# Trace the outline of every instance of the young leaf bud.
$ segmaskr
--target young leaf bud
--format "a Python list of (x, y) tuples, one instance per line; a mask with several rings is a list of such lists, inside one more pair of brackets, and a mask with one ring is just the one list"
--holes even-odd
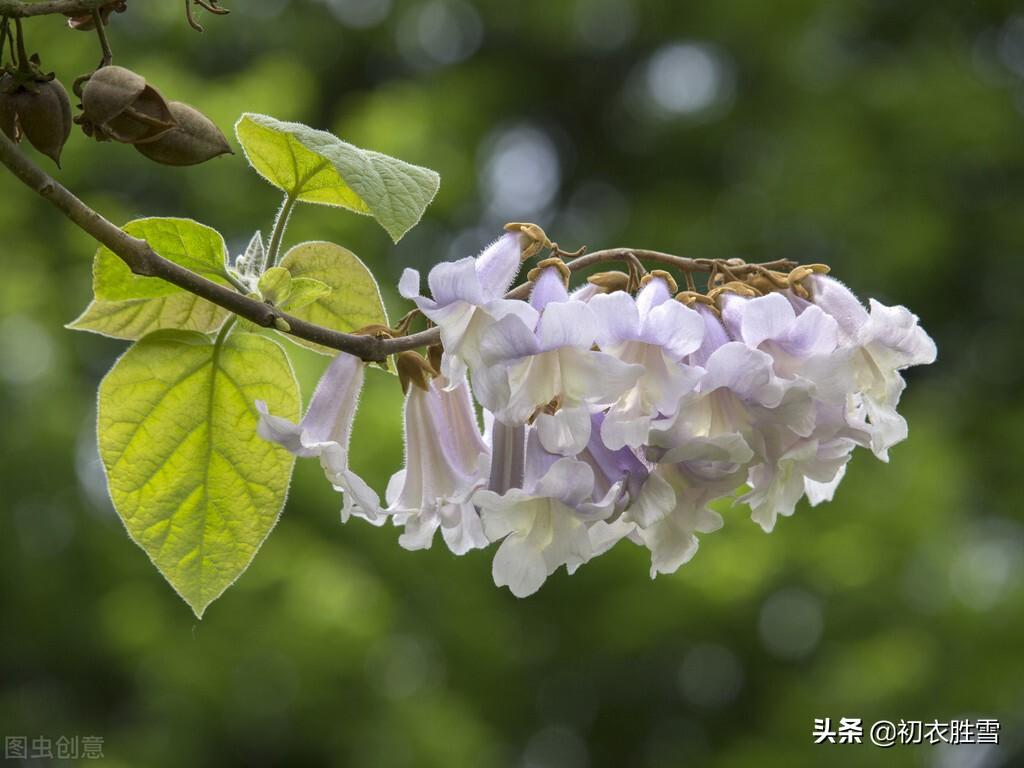
[(264, 300), (274, 305), (279, 305), (285, 302), (290, 295), (292, 278), (290, 272), (282, 267), (275, 266), (270, 268), (260, 276), (258, 286)]
[(154, 141), (135, 144), (135, 148), (142, 154), (154, 161), (165, 165), (182, 166), (198, 164), (223, 154), (232, 154), (232, 150), (223, 134), (212, 121), (200, 112), (189, 105), (178, 102), (170, 102), (170, 109), (177, 126)]

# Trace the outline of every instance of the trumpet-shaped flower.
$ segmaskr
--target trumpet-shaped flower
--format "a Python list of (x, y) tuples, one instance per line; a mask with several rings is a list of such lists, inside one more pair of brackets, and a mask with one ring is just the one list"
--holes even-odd
[(895, 411), (906, 383), (898, 372), (911, 366), (935, 362), (937, 352), (935, 343), (919, 325), (917, 316), (902, 306), (888, 307), (871, 298), (869, 312), (849, 289), (837, 280), (823, 275), (815, 275), (810, 278), (813, 303), (836, 320), (840, 328), (839, 343), (845, 354), (842, 367), (851, 382), (851, 390), (857, 393), (870, 427), (872, 451), (881, 459), (888, 460), (888, 448), (907, 436), (906, 420)]
[(405, 269), (398, 285), (401, 296), (414, 301), (419, 309), (440, 328), (444, 353), (441, 372), (449, 382), (459, 382), (465, 377), (467, 366), (479, 366), (480, 360), (478, 348), (481, 333), (497, 319), (507, 314), (524, 313), (526, 322), (534, 322), (534, 314), (528, 305), (520, 301), (507, 301), (502, 298), (519, 270), (521, 258), (520, 234), (511, 232), (503, 235), (476, 257), (467, 257), (454, 262), (443, 262), (432, 268), (428, 276), (431, 298), (419, 295), (420, 275), (415, 269)]
[(484, 334), (480, 346), (483, 370), (474, 372), (474, 384), (487, 380), (487, 386), (476, 388), (482, 403), (506, 424), (522, 424), (531, 419), (539, 409), (554, 402), (557, 407), (553, 413), (540, 413), (536, 422), (541, 442), (550, 452), (570, 456), (579, 453), (589, 441), (591, 428), (590, 413), (615, 400), (644, 374), (642, 366), (625, 363), (606, 353), (593, 350), (597, 321), (590, 307), (582, 302), (570, 300), (558, 270), (548, 266), (536, 281), (531, 301), (540, 314), (535, 327), (510, 314), (497, 321)]
[(492, 572), (496, 586), (507, 586), (516, 597), (524, 597), (537, 592), (548, 576), (564, 564), (570, 574), (592, 557), (593, 550), (587, 529), (589, 524), (612, 514), (622, 486), (615, 484), (600, 499), (594, 500), (595, 479), (593, 470), (587, 463), (566, 457), (558, 457), (543, 450), (536, 430), (531, 430), (527, 447), (527, 468), (523, 488), (513, 488), (501, 495), (489, 490), (479, 491), (473, 499), (480, 508), (485, 530), (491, 540), (502, 540), (493, 560)]
[(443, 379), (437, 377), (427, 382), (425, 388), (415, 383), (409, 386), (404, 409), (406, 467), (393, 475), (386, 494), (394, 524), (405, 526), (398, 543), (410, 550), (429, 548), (439, 527), (450, 550), (457, 555), (488, 545), (479, 516), (469, 498), (487, 483), (489, 450), (480, 435), (472, 405), (468, 386), (464, 380), (449, 389)]
[(361, 517), (376, 525), (382, 524), (379, 497), (360, 477), (349, 469), (349, 444), (352, 426), (364, 380), (364, 365), (360, 359), (346, 353), (339, 353), (330, 364), (318, 383), (305, 416), (299, 424), (268, 413), (266, 402), (256, 400), (256, 407), (260, 415), (258, 433), (263, 438), (281, 445), (298, 457), (318, 457), (325, 474), (336, 490), (343, 494), (342, 522), (346, 522), (351, 515)]
[(602, 350), (625, 362), (642, 366), (643, 372), (634, 385), (625, 391), (608, 411), (602, 425), (602, 438), (609, 448), (638, 447), (646, 442), (651, 422), (656, 417), (673, 415), (682, 395), (693, 389), (700, 377), (699, 370), (679, 362), (700, 347), (704, 337), (705, 323), (697, 312), (673, 300), (668, 279), (655, 273), (635, 298), (621, 291), (593, 296), (589, 304), (599, 322), (597, 340)]

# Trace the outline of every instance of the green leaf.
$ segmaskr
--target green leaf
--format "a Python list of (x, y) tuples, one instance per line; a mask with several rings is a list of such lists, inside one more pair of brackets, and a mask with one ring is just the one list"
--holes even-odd
[(281, 308), (287, 311), (292, 311), (305, 307), (314, 302), (327, 297), (333, 292), (332, 288), (324, 282), (311, 278), (292, 278), (290, 285), (290, 293), (286, 301), (281, 304)]
[[(222, 237), (216, 230), (188, 219), (168, 218), (147, 218), (132, 221), (123, 228), (126, 233), (146, 241), (157, 254), (208, 279), (229, 286), (225, 268), (226, 247)], [(135, 275), (121, 259), (106, 247), (100, 247), (94, 263), (93, 282), (95, 298), (108, 301), (164, 296), (182, 292), (181, 288), (159, 278)]]
[(298, 123), (283, 122), (264, 115), (245, 113), (236, 124), (236, 135), (251, 165), (264, 178), (297, 200), (345, 208), (354, 212), (373, 216), (396, 242), (418, 222), (439, 188), (440, 176), (435, 172), (374, 151), (361, 149), (345, 142), (333, 135)]
[(147, 299), (132, 299), (120, 301), (108, 301), (94, 300), (77, 319), (66, 325), (68, 329), (88, 331), (119, 339), (138, 339), (155, 330), (169, 328), (207, 332), (214, 331), (221, 326), (229, 313), (220, 307), (187, 292), (173, 295)]
[[(375, 278), (362, 261), (352, 252), (338, 245), (329, 242), (313, 241), (297, 245), (286, 253), (279, 264), (291, 273), (293, 282), (307, 277), (325, 284), (331, 289), (330, 293), (303, 307), (294, 308), (291, 312), (295, 317), (338, 331), (351, 332), (372, 324), (388, 325), (387, 316)], [(297, 338), (291, 338), (296, 342), (324, 354), (334, 355), (337, 351)]]
[(279, 266), (270, 268), (259, 277), (258, 286), (260, 293), (265, 300), (277, 306), (287, 300), (291, 291), (291, 276), (287, 269)]
[(238, 331), (215, 343), (203, 334), (161, 330), (137, 342), (122, 356), (100, 384), (98, 418), (99, 447), (112, 500), (132, 539), (143, 549), (166, 579), (200, 618), (208, 605), (244, 572), (278, 518), (285, 501), (294, 459), (287, 451), (258, 437), (254, 400), (265, 400), (271, 412), (297, 420), (301, 406), (298, 385), (285, 352), (273, 339)]
[[(99, 247), (94, 261), (93, 276), (94, 300), (77, 319), (66, 325), (71, 329), (89, 331), (123, 339), (138, 339), (155, 330), (170, 328), (208, 332), (219, 329), (229, 312), (174, 285), (160, 279), (135, 275), (124, 262), (106, 247)], [(228, 285), (224, 267), (226, 249), (222, 236), (214, 230), (191, 220), (170, 218), (147, 218), (131, 222), (123, 228), (128, 234), (144, 239), (160, 255), (221, 284)]]

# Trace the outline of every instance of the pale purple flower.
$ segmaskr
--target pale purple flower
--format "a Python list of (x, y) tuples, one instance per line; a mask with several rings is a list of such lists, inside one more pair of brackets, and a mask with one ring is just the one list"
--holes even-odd
[(701, 347), (706, 324), (698, 313), (674, 300), (665, 279), (654, 275), (635, 298), (622, 291), (594, 296), (589, 303), (598, 322), (597, 341), (602, 350), (624, 362), (642, 366), (643, 372), (634, 385), (625, 391), (610, 408), (602, 426), (602, 437), (609, 448), (638, 447), (646, 442), (652, 419), (674, 414), (682, 396), (693, 389), (700, 377), (700, 370), (679, 362)]
[(531, 430), (528, 439), (524, 488), (512, 488), (501, 495), (487, 489), (476, 493), (474, 500), (480, 508), (486, 533), (491, 540), (502, 540), (491, 567), (496, 586), (506, 586), (518, 597), (525, 597), (537, 591), (549, 575), (564, 564), (570, 574), (594, 555), (587, 528), (589, 524), (612, 515), (621, 485), (614, 485), (599, 499), (594, 499), (595, 481), (594, 471), (587, 463), (566, 457), (559, 457), (544, 450), (536, 430)]
[(474, 385), (482, 404), (506, 424), (522, 424), (534, 417), (538, 410), (554, 401), (558, 406), (554, 413), (539, 413), (536, 422), (540, 441), (551, 452), (569, 456), (577, 454), (589, 442), (591, 426), (590, 413), (613, 402), (642, 376), (643, 367), (625, 363), (606, 353), (593, 350), (598, 322), (588, 304), (570, 300), (557, 268), (549, 267), (542, 272), (533, 289), (530, 302), (540, 314), (535, 326), (528, 324), (522, 317), (510, 314), (497, 321), (484, 333), (480, 346), (482, 369), (474, 372)]
[[(813, 303), (837, 321), (840, 330), (839, 345), (845, 354), (836, 358), (835, 369), (847, 377), (852, 392), (860, 402), (871, 433), (871, 448), (880, 459), (888, 460), (888, 448), (907, 437), (907, 422), (895, 411), (906, 383), (898, 372), (913, 365), (930, 364), (936, 360), (937, 352), (935, 343), (919, 325), (917, 316), (902, 306), (888, 307), (871, 298), (869, 312), (849, 289), (837, 280), (823, 275), (815, 275), (810, 278)], [(799, 306), (806, 303), (794, 298), (794, 303)]]
[(392, 476), (386, 495), (395, 525), (404, 525), (405, 530), (399, 539), (400, 545), (411, 550), (429, 548), (439, 527), (445, 541), (452, 553), (460, 555), (472, 549), (485, 547), (488, 543), (477, 512), (469, 498), (487, 482), (490, 451), (480, 435), (467, 384), (464, 380), (452, 388), (442, 379), (431, 379), (426, 390), (413, 382), (405, 399), (404, 417), (406, 458), (404, 468)]
[(260, 417), (258, 432), (264, 439), (278, 443), (298, 457), (318, 457), (326, 476), (336, 490), (343, 494), (342, 522), (346, 522), (352, 514), (377, 525), (382, 524), (379, 497), (360, 477), (349, 469), (349, 444), (353, 422), (364, 380), (364, 363), (357, 358), (342, 351), (333, 359), (318, 383), (305, 416), (299, 424), (270, 414), (264, 401), (255, 401)]
[(506, 314), (526, 313), (526, 322), (531, 322), (533, 313), (525, 302), (502, 299), (521, 266), (520, 234), (510, 232), (501, 236), (476, 257), (467, 257), (454, 262), (443, 262), (432, 268), (428, 276), (431, 298), (419, 295), (420, 276), (417, 270), (406, 268), (399, 282), (399, 292), (403, 297), (414, 301), (423, 314), (439, 327), (444, 351), (441, 373), (451, 382), (462, 381), (468, 366), (476, 366), (480, 363), (478, 348), (480, 335), (487, 326)]

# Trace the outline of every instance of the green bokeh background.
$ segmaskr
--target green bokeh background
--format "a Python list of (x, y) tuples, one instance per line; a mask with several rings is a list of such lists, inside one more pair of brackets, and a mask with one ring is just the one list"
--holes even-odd
[[(0, 173), (0, 736), (102, 735), (108, 766), (529, 766), (533, 768), (739, 766), (1014, 766), (1024, 764), (1024, 530), (1022, 526), (1024, 251), (1024, 19), (1016, 2), (741, 0), (695, 3), (646, 0), (235, 0), (226, 19), (203, 17), (205, 35), (187, 29), (178, 2), (133, 2), (109, 27), (117, 62), (141, 71), (168, 96), (197, 105), (228, 132), (241, 111), (258, 111), (328, 129), (355, 143), (438, 169), (443, 188), (421, 225), (395, 247), (370, 219), (312, 205), (297, 210), (287, 240), (329, 239), (355, 249), (382, 279), (393, 314), (404, 311), (392, 288), (402, 269), (473, 253), (509, 219), (536, 219), (566, 248), (635, 244), (693, 256), (824, 261), (860, 294), (912, 307), (940, 346), (938, 364), (912, 373), (903, 408), (912, 429), (887, 466), (859, 451), (833, 504), (799, 510), (766, 537), (739, 507), (676, 575), (649, 580), (645, 552), (625, 544), (569, 577), (559, 571), (534, 598), (519, 601), (490, 583), (490, 553), (404, 552), (393, 529), (338, 523), (339, 501), (313, 462), (300, 463), (286, 512), (247, 573), (197, 622), (125, 533), (105, 497), (94, 444), (95, 389), (124, 343), (62, 330), (88, 301), (93, 242), (4, 173)], [(222, 231), (235, 253), (272, 221), (278, 195), (235, 155), (190, 170), (154, 166), (124, 145), (95, 144), (75, 134), (59, 178), (116, 223), (145, 215), (191, 216)], [(996, 717), (1003, 721), (1000, 747), (812, 746), (814, 717), (894, 720)], [(369, 373), (353, 447), (355, 466), (381, 491), (402, 457), (398, 385), (386, 373)], [(66, 83), (96, 63), (96, 41), (51, 17), (27, 23), (30, 45)], [(295, 357), (307, 397), (326, 359), (298, 350)]]

